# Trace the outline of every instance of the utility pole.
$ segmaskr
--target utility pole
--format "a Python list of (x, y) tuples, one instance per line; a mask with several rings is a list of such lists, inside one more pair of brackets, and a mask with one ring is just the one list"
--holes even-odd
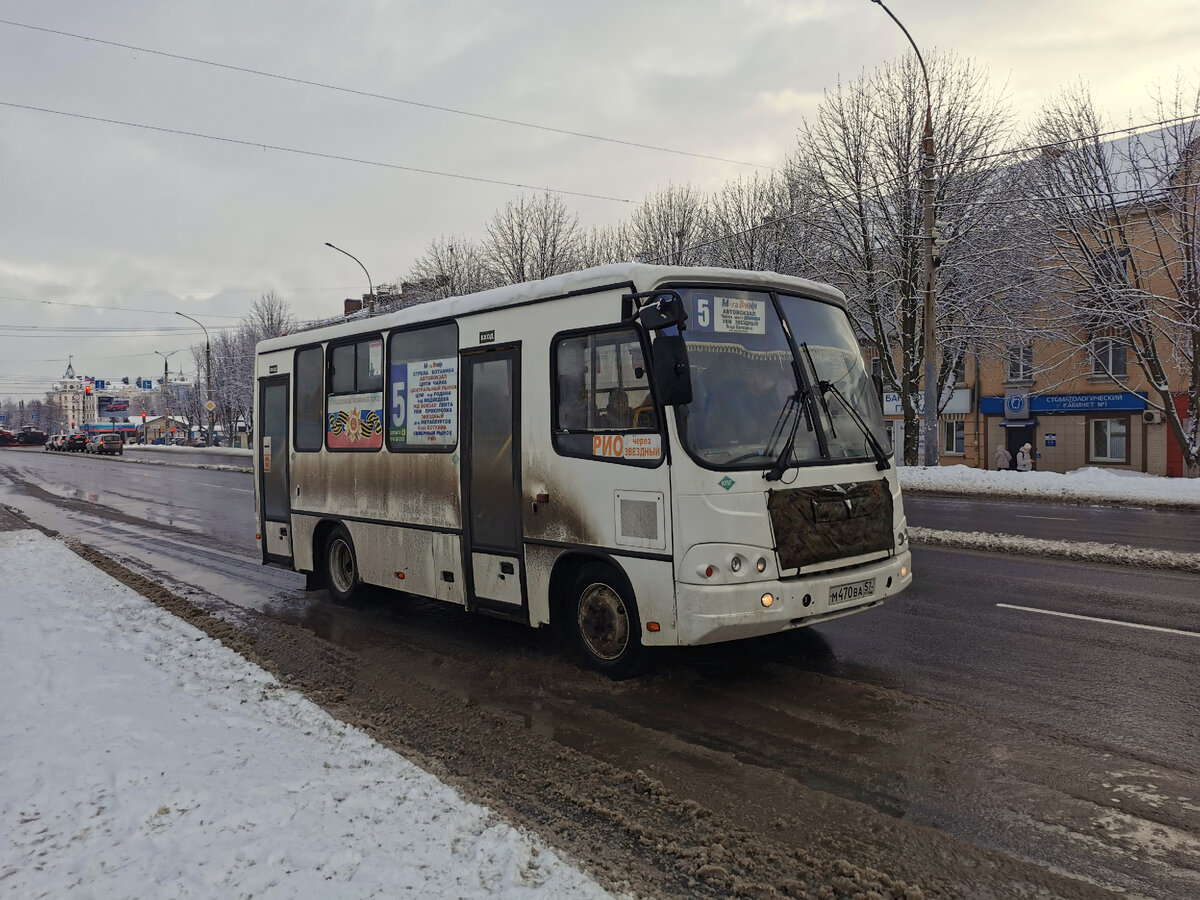
[(936, 343), (935, 327), (934, 234), (935, 217), (934, 204), (935, 193), (934, 181), (935, 147), (933, 134), (931, 93), (927, 70), (919, 49), (906, 28), (881, 0), (871, 0), (881, 7), (902, 31), (912, 46), (922, 71), (927, 101), (922, 146), (922, 176), (921, 189), (923, 200), (924, 264), (923, 352), (924, 366), (924, 450), (922, 466), (935, 466), (940, 464), (940, 445), (938, 429)]
[[(212, 446), (214, 421), (214, 411), (212, 373), (211, 345), (206, 327), (197, 320), (178, 311), (177, 314), (199, 325), (204, 332), (206, 340), (205, 345), (206, 369), (206, 407), (208, 414), (208, 428), (206, 446)], [(229, 436), (227, 434), (227, 445)]]

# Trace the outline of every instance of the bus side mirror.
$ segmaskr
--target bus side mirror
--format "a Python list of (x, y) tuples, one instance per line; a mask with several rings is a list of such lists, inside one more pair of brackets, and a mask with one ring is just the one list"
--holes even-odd
[(652, 349), (653, 357), (653, 372), (655, 391), (660, 403), (665, 406), (682, 405), (692, 402), (692, 385), (686, 344), (682, 335), (677, 332), (672, 334), (659, 332), (654, 341)]
[(871, 378), (876, 390), (877, 395), (880, 401), (881, 407), (882, 407), (884, 391), (884, 383), (881, 375), (877, 373), (872, 373)]
[(638, 316), (643, 325), (647, 330), (652, 332), (674, 327), (679, 328), (684, 327), (687, 317), (683, 302), (674, 292), (661, 294), (654, 300), (643, 305), (638, 312)]

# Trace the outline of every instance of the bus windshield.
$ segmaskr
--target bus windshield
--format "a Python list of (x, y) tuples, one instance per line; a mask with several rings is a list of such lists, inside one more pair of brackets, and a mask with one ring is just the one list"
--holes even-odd
[[(802, 297), (732, 289), (680, 290), (689, 314), (685, 335), (692, 372), (693, 402), (677, 409), (680, 436), (688, 452), (701, 463), (716, 468), (762, 468), (773, 465), (790, 443), (789, 458), (782, 461), (786, 466), (874, 458), (866, 427), (881, 447), (888, 447), (881, 411), (845, 313), (836, 306)], [(780, 314), (785, 316), (798, 350), (789, 343)], [(862, 425), (846, 409), (851, 404)]]

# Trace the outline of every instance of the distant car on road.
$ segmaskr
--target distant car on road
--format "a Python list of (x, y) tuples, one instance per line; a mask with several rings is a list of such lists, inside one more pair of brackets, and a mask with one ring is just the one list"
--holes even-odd
[(75, 433), (67, 437), (64, 447), (67, 451), (75, 452), (76, 451), (82, 452), (86, 450), (88, 439), (87, 435), (83, 433)]
[(0, 446), (4, 446), (10, 444), (15, 443), (15, 435), (9, 429), (0, 429)]
[(16, 443), (24, 445), (43, 445), (47, 439), (46, 433), (40, 430), (29, 427), (25, 427), (16, 436)]
[(120, 435), (113, 433), (101, 433), (94, 436), (88, 441), (85, 449), (87, 453), (122, 455), (124, 443)]

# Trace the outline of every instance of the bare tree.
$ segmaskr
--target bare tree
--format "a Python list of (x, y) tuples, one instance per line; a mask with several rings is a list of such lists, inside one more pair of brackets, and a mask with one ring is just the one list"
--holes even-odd
[(639, 261), (675, 265), (699, 264), (705, 260), (705, 245), (708, 238), (709, 211), (705, 196), (691, 185), (669, 185), (644, 199), (634, 212), (628, 225), (632, 249)]
[(708, 227), (712, 234), (708, 255), (712, 265), (741, 269), (783, 271), (794, 258), (794, 248), (790, 246), (789, 235), (798, 221), (786, 176), (773, 172), (765, 176), (757, 174), (726, 183), (710, 200)]
[[(1101, 136), (1112, 129), (1084, 87), (1069, 88), (1043, 109), (1034, 137), (1047, 151), (1026, 169), (1038, 201), (1031, 205), (1041, 227), (1047, 272), (1055, 282), (1047, 318), (1057, 324), (1056, 337), (1100, 363), (1096, 368), (1122, 390), (1132, 391), (1129, 370), (1093, 353), (1099, 341), (1107, 349), (1111, 341), (1131, 353), (1135, 369), (1149, 387), (1150, 405), (1161, 411), (1183, 452), (1185, 471), (1190, 478), (1200, 476), (1200, 453), (1197, 430), (1200, 417), (1200, 143), (1200, 85), (1181, 79), (1155, 96), (1156, 120), (1174, 122), (1156, 131), (1107, 140)], [(1183, 410), (1176, 406), (1175, 394), (1184, 393)]]
[(528, 199), (524, 196), (509, 202), (494, 214), (487, 226), (487, 237), (483, 245), (483, 255), (492, 278), (499, 284), (513, 284), (540, 279), (578, 269), (581, 237), (577, 216), (569, 212), (561, 196), (548, 192)]
[(287, 334), (294, 330), (297, 322), (289, 301), (272, 291), (262, 295), (252, 302), (248, 310), (241, 320), (240, 329), (245, 331), (248, 337), (255, 342)]
[[(797, 151), (787, 167), (791, 177), (816, 197), (810, 224), (823, 238), (808, 241), (815, 276), (838, 285), (845, 293), (861, 337), (880, 361), (885, 384), (900, 395), (905, 421), (904, 460), (915, 465), (919, 452), (918, 398), (925, 355), (937, 349), (924, 347), (924, 285), (920, 142), (926, 103), (924, 80), (915, 57), (909, 56), (826, 94), (814, 122), (803, 125)], [(990, 238), (982, 233), (994, 219), (981, 214), (990, 197), (1000, 196), (1001, 161), (990, 155), (1006, 137), (1009, 117), (1004, 107), (989, 94), (984, 73), (970, 62), (946, 53), (928, 60), (937, 158), (935, 201), (949, 237), (937, 275), (936, 340), (941, 351), (938, 392), (943, 405), (953, 392), (953, 374), (970, 341), (970, 326), (980, 292), (971, 274)]]
[(473, 293), (494, 286), (495, 282), (489, 274), (483, 252), (479, 246), (464, 237), (451, 235), (437, 238), (431, 241), (423, 254), (416, 259), (402, 283), (400, 294), (400, 306), (408, 306), (436, 299)]
[(632, 260), (634, 256), (628, 227), (623, 224), (608, 227), (595, 227), (580, 237), (579, 267), (584, 268)]

